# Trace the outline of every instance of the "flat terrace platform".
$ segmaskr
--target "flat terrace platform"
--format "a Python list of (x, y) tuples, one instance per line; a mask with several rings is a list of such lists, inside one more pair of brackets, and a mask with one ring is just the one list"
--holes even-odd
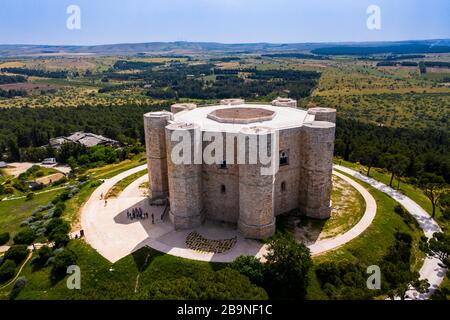
[(202, 131), (208, 131), (215, 132), (217, 131), (238, 133), (242, 128), (260, 126), (273, 129), (283, 129), (299, 127), (303, 125), (303, 123), (313, 121), (315, 116), (310, 114), (305, 110), (286, 107), (280, 107), (262, 104), (241, 104), (237, 105), (218, 105), (199, 107), (193, 110), (187, 110), (174, 114), (174, 121), (179, 122), (194, 123), (199, 125)]

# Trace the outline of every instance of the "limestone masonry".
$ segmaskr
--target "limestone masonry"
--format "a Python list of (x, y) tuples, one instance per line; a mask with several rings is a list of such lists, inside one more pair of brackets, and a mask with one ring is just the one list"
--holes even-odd
[[(150, 201), (154, 203), (169, 203), (170, 207), (169, 216), (176, 229), (188, 229), (197, 227), (207, 219), (235, 224), (243, 235), (249, 238), (262, 239), (270, 236), (274, 233), (276, 216), (297, 209), (303, 214), (311, 218), (325, 219), (329, 217), (331, 212), (330, 202), (332, 182), (331, 178), (335, 130), (336, 110), (316, 107), (306, 110), (298, 109), (295, 99), (278, 98), (270, 104), (247, 104), (242, 99), (225, 99), (218, 105), (198, 107), (194, 104), (177, 104), (172, 106), (171, 111), (151, 112), (144, 115), (144, 122), (150, 187), (149, 194)], [(221, 135), (228, 146), (232, 146), (233, 161), (227, 161), (225, 146), (223, 159), (213, 164), (191, 162), (180, 164), (171, 157), (173, 148), (181, 141), (172, 141), (173, 133), (177, 134), (189, 131), (192, 146), (197, 145), (201, 153), (211, 142), (204, 140), (205, 134)], [(258, 144), (258, 148), (267, 148), (268, 152), (275, 150), (271, 156), (280, 166), (276, 169), (263, 174), (261, 169), (267, 166), (259, 162), (255, 164), (238, 164), (238, 141), (246, 141), (244, 152), (247, 160), (254, 150), (249, 147), (252, 137), (258, 137), (257, 141), (268, 141), (265, 145)], [(187, 158), (194, 159), (194, 146)], [(201, 137), (196, 139), (194, 132), (200, 133)], [(279, 136), (278, 145), (273, 138)], [(268, 140), (261, 140), (262, 136)]]

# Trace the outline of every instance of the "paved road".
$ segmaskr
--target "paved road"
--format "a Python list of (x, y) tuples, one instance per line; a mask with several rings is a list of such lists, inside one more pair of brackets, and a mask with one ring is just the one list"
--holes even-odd
[[(361, 174), (351, 169), (339, 165), (335, 165), (334, 168), (351, 175), (352, 176), (367, 183), (373, 187), (387, 194), (402, 205), (417, 221), (419, 225), (428, 239), (432, 237), (435, 232), (441, 232), (439, 225), (434, 221), (426, 211), (411, 199), (400, 192), (376, 180)], [(415, 290), (411, 290), (406, 293), (411, 298), (421, 300), (428, 299), (443, 281), (447, 270), (444, 268), (440, 267), (440, 260), (434, 257), (427, 257), (425, 260), (423, 265), (419, 272), (421, 279), (427, 279), (430, 284), (430, 288), (429, 292), (425, 294), (421, 294)]]

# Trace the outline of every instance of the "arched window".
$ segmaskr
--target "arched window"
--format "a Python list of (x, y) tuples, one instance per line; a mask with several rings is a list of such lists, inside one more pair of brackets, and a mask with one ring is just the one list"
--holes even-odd
[(225, 185), (221, 185), (221, 193), (226, 193), (226, 189)]
[(281, 191), (284, 191), (282, 192), (286, 191), (286, 184), (283, 180), (283, 182), (281, 182)]
[(279, 163), (280, 161), (280, 166), (288, 165), (289, 163), (289, 158), (288, 151), (286, 150), (282, 150), (281, 152), (280, 150)]

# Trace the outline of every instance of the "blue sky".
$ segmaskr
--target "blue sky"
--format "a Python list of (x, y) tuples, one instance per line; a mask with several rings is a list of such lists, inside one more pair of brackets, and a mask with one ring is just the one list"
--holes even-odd
[[(229, 43), (258, 42), (290, 43), (295, 42), (310, 42), (371, 41), (450, 38), (450, 0), (262, 0), (1, 0), (0, 9), (0, 44), (98, 44), (167, 41), (209, 41)], [(70, 30), (66, 28), (67, 7), (73, 4), (81, 8), (81, 30)], [(366, 26), (367, 15), (366, 10), (369, 5), (378, 5), (381, 10), (381, 30), (369, 30)]]

